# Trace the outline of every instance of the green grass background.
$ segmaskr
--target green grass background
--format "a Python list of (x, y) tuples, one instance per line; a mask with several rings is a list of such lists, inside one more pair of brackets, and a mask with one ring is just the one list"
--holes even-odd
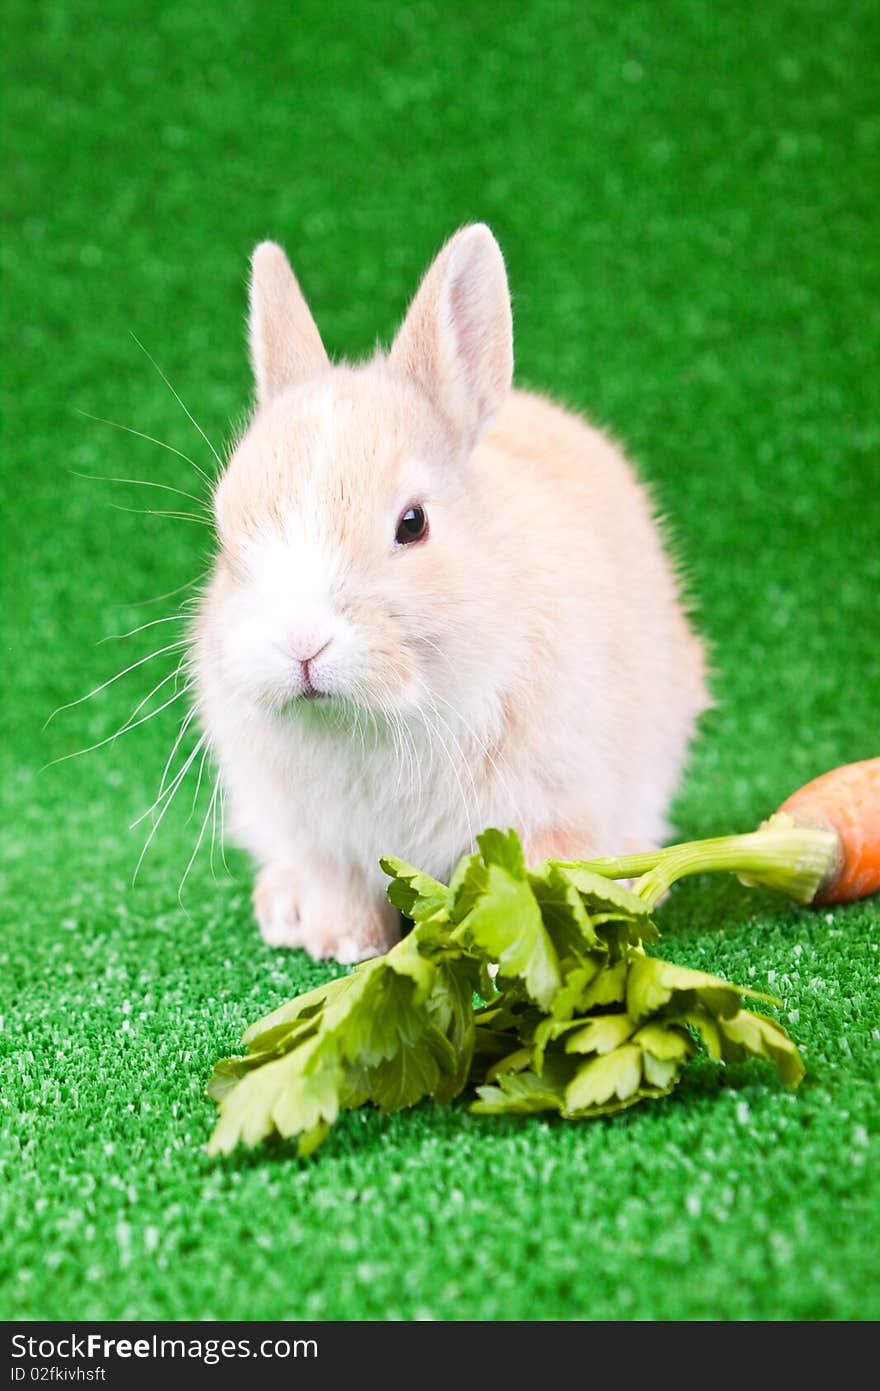
[(211, 453), (129, 334), (146, 344), (218, 448), (251, 398), (243, 337), (245, 258), (260, 237), (285, 241), (333, 354), (356, 356), (389, 336), (432, 253), (457, 224), (485, 218), (504, 246), (514, 293), (519, 378), (581, 407), (624, 439), (671, 520), (714, 653), (716, 707), (705, 720), (675, 815), (681, 838), (749, 829), (793, 788), (831, 765), (880, 753), (880, 466), (876, 8), (869, 1), (547, 0), (519, 3), (144, 3), (7, 0), (4, 144), (3, 739), (1, 1315), (10, 1318), (870, 1319), (880, 1316), (875, 1183), (878, 903), (811, 913), (716, 879), (683, 884), (660, 912), (665, 955), (777, 993), (809, 1071), (797, 1094), (785, 1093), (766, 1067), (694, 1064), (678, 1094), (605, 1123), (495, 1122), (454, 1109), (346, 1116), (312, 1163), (283, 1149), (212, 1163), (203, 1152), (214, 1114), (202, 1091), (214, 1059), (234, 1049), (244, 1025), (329, 970), (258, 942), (243, 858), (200, 855), (176, 898), (201, 818), (169, 815), (131, 888), (145, 827), (127, 829), (154, 796), (179, 705), (109, 747), (41, 772), (42, 764), (108, 736), (172, 662), (159, 657), (41, 729), (47, 714), (178, 634), (172, 623), (102, 647), (98, 640), (171, 612), (180, 597), (145, 603), (199, 573), (210, 537), (193, 525), (113, 509), (162, 506), (165, 494), (80, 480), (72, 472), (139, 477), (190, 489), (199, 479), (181, 458), (76, 413), (113, 417), (211, 465)]

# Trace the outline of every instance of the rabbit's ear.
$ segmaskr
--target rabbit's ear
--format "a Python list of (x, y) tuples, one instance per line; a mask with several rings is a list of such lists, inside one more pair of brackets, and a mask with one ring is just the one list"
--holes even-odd
[(249, 309), (249, 342), (258, 405), (264, 405), (283, 388), (328, 364), (328, 359), (317, 328), (293, 272), (281, 247), (274, 242), (266, 241), (256, 246), (252, 256)]
[(511, 386), (513, 367), (512, 320), (508, 284), (501, 250), (489, 229), (481, 223), (464, 227), (449, 240), (426, 273), (390, 351), (390, 364), (418, 380), (459, 434), (468, 449), (474, 445), (502, 403)]

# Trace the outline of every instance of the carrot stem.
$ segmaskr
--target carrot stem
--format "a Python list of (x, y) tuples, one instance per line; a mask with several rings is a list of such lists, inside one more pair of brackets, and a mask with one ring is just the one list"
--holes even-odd
[(636, 878), (634, 892), (652, 908), (678, 879), (698, 873), (725, 871), (736, 874), (749, 886), (759, 885), (774, 889), (801, 903), (810, 903), (832, 867), (839, 852), (838, 837), (832, 832), (807, 828), (766, 826), (754, 832), (679, 844), (645, 854), (605, 858), (581, 862), (583, 867), (609, 878)]

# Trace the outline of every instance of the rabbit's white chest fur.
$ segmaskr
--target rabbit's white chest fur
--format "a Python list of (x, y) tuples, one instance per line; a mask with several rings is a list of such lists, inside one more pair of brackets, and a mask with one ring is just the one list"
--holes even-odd
[(257, 251), (251, 333), (261, 407), (219, 487), (216, 502), (221, 552), (195, 628), (193, 653), (200, 713), (220, 768), (227, 800), (227, 828), (260, 865), (254, 904), (265, 940), (348, 961), (385, 949), (397, 933), (396, 919), (386, 900), (379, 856), (395, 854), (443, 878), (486, 825), (515, 826), (531, 858), (574, 858), (644, 847), (660, 840), (697, 715), (705, 704), (702, 651), (682, 611), (677, 584), (643, 490), (617, 448), (582, 420), (538, 396), (510, 391), (509, 312), (501, 257), (487, 229), (470, 228), (454, 237), (427, 276), (390, 355), (356, 369), (330, 368), (291, 273), (275, 247)]

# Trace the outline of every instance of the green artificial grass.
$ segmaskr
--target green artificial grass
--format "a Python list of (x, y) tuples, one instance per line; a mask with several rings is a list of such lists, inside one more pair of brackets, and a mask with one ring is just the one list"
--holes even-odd
[(298, 4), (8, 0), (5, 50), (3, 600), (2, 1145), (0, 1315), (8, 1318), (869, 1319), (880, 1317), (876, 1188), (870, 1183), (876, 1096), (878, 902), (810, 912), (722, 879), (683, 883), (660, 912), (660, 954), (775, 993), (808, 1069), (800, 1091), (788, 1094), (765, 1066), (694, 1064), (673, 1096), (606, 1122), (496, 1121), (453, 1108), (345, 1115), (313, 1162), (280, 1148), (211, 1162), (203, 1149), (216, 1115), (202, 1092), (215, 1060), (235, 1049), (244, 1026), (332, 969), (262, 946), (249, 911), (249, 867), (235, 852), (209, 866), (208, 835), (177, 898), (212, 783), (207, 772), (192, 821), (188, 805), (168, 816), (130, 887), (147, 824), (127, 829), (153, 798), (181, 704), (107, 747), (40, 772), (42, 765), (110, 735), (175, 660), (170, 652), (41, 727), (48, 714), (178, 634), (172, 623), (99, 647), (96, 641), (169, 614), (180, 597), (146, 603), (198, 575), (211, 538), (195, 525), (113, 509), (164, 506), (148, 489), (83, 481), (70, 472), (142, 478), (191, 489), (199, 477), (177, 456), (76, 414), (112, 417), (210, 465), (211, 453), (129, 334), (146, 344), (218, 449), (250, 401), (243, 333), (245, 258), (260, 237), (285, 241), (332, 353), (356, 357), (390, 334), (432, 253), (455, 226), (478, 217), (493, 225), (508, 258), (516, 317), (518, 377), (584, 409), (628, 444), (670, 521), (713, 652), (716, 707), (705, 718), (674, 818), (682, 839), (750, 829), (794, 787), (830, 766), (880, 753), (880, 418), (876, 393), (880, 281), (874, 214), (878, 144), (873, 4), (827, 0), (524, 3)]

